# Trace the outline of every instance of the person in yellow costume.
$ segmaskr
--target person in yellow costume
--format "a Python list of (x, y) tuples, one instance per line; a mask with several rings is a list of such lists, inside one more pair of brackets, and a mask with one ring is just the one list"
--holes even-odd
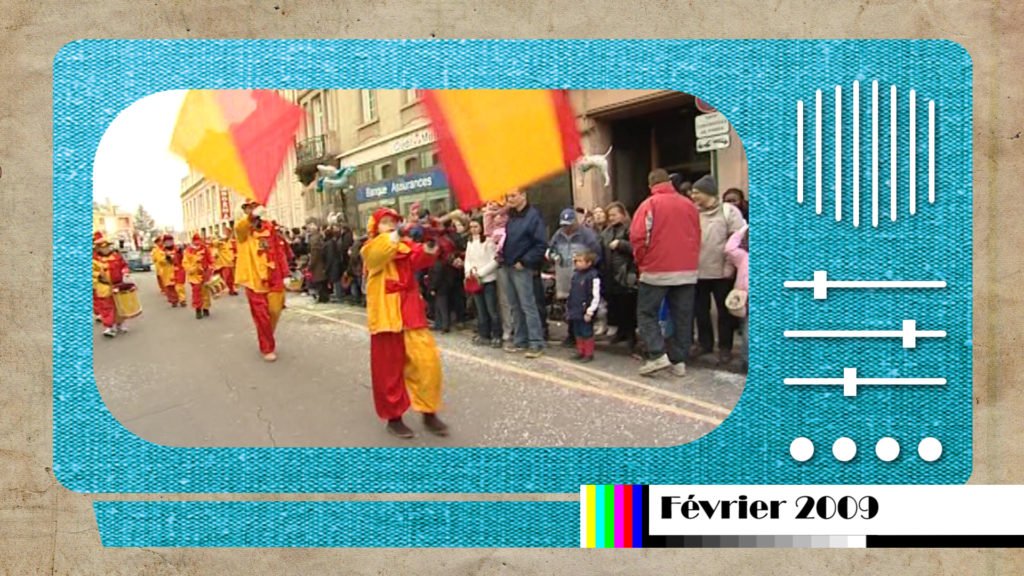
[(263, 207), (254, 202), (248, 202), (242, 205), (245, 216), (237, 219), (235, 226), (236, 245), (235, 284), (245, 287), (251, 315), (255, 324), (260, 351), (266, 361), (271, 362), (276, 360), (276, 342), (274, 333), (285, 302), (284, 281), (288, 273), (287, 259), (281, 248), (281, 243), (276, 228), (272, 222), (263, 219)]
[(371, 217), (368, 226), (369, 238), (360, 251), (366, 273), (365, 293), (367, 302), (368, 326), (371, 337), (371, 373), (373, 397), (378, 416), (387, 422), (386, 431), (401, 438), (411, 438), (415, 433), (404, 424), (402, 417), (409, 407), (423, 414), (424, 425), (432, 433), (443, 436), (448, 434), (448, 426), (436, 416), (442, 402), (442, 373), (439, 350), (430, 331), (426, 316), (426, 305), (420, 292), (415, 272), (431, 268), (436, 258), (437, 247), (416, 242), (399, 236), (398, 228), (402, 216), (390, 208), (378, 208)]
[(160, 245), (162, 241), (158, 240), (153, 244), (151, 252), (151, 259), (159, 291), (161, 294), (165, 294), (164, 279), (165, 278), (161, 273), (161, 262), (165, 261), (164, 252)]
[(153, 248), (151, 255), (160, 288), (172, 307), (177, 307), (180, 303), (184, 304), (184, 293), (179, 294), (175, 284), (175, 267), (176, 251), (173, 235), (165, 234)]
[(182, 260), (182, 265), (185, 270), (188, 282), (191, 286), (192, 298), (192, 304), (195, 311), (196, 319), (201, 319), (209, 316), (212, 298), (209, 290), (205, 288), (205, 284), (209, 281), (212, 274), (213, 258), (209, 249), (198, 234), (194, 234), (192, 238), (192, 244), (185, 249)]
[(235, 258), (236, 248), (235, 241), (230, 236), (220, 237), (215, 246), (215, 270), (224, 281), (228, 290), (228, 294), (234, 296), (238, 294), (235, 284), (234, 277)]

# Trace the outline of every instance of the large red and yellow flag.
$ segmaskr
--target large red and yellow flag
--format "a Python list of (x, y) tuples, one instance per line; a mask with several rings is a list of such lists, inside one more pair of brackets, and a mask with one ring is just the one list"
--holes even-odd
[(439, 90), (424, 92), (424, 102), (436, 136), (439, 157), (460, 208), (471, 209), (491, 200), (500, 201), (508, 192), (544, 179), (570, 167), (581, 154), (580, 138), (567, 92), (563, 90)]
[(186, 95), (176, 122), (170, 146), (171, 151), (180, 156), (194, 169), (209, 179), (232, 189), (251, 200), (266, 204), (303, 115), (302, 108), (291, 103), (269, 90), (189, 90)]

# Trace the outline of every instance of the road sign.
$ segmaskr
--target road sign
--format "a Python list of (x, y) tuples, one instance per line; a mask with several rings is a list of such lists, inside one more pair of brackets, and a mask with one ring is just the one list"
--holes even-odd
[(729, 134), (721, 134), (705, 138), (701, 138), (696, 141), (696, 151), (699, 153), (722, 149), (729, 147), (731, 143), (731, 139)]
[(730, 126), (728, 121), (723, 114), (717, 112), (715, 113), (700, 115), (695, 117), (695, 130), (697, 138), (705, 138), (722, 134), (728, 134)]

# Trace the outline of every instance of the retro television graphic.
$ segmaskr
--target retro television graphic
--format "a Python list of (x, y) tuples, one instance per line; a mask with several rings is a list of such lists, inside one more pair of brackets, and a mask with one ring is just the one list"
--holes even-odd
[[(54, 60), (54, 472), (69, 490), (95, 494), (191, 494), (194, 501), (96, 501), (94, 507), (106, 546), (578, 546), (577, 501), (215, 501), (198, 494), (500, 493), (577, 495), (583, 485), (692, 484), (959, 484), (971, 474), (972, 61), (960, 45), (944, 40), (592, 40), (514, 41), (256, 40), (162, 41), (73, 41)], [(693, 442), (671, 447), (286, 447), (178, 447), (149, 442), (125, 428), (102, 401), (94, 375), (88, 263), (93, 162), (100, 140), (118, 114), (148, 95), (170, 90), (298, 89), (312, 86), (336, 89), (658, 89), (695, 95), (725, 117), (742, 143), (749, 169), (751, 271), (749, 374), (736, 407), (717, 428)], [(703, 147), (722, 146), (721, 135), (711, 134)]]

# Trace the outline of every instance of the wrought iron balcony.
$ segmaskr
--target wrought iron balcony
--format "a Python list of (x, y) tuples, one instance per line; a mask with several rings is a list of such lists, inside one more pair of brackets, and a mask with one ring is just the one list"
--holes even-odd
[(327, 135), (317, 135), (298, 142), (295, 149), (296, 159), (296, 165), (302, 167), (311, 164), (315, 164), (325, 157), (327, 151), (326, 147), (327, 141)]

